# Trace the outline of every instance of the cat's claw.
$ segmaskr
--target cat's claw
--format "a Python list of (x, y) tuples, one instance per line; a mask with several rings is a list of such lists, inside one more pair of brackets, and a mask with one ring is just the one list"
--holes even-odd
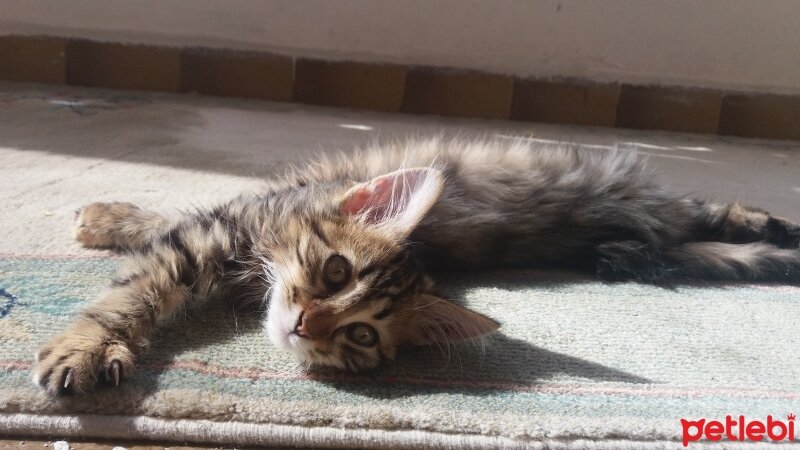
[(112, 371), (115, 386), (119, 386), (120, 374), (120, 363), (118, 360), (114, 360), (111, 364), (111, 373)]
[(64, 389), (67, 389), (74, 379), (74, 373), (72, 369), (69, 369), (65, 378), (64, 385), (63, 384)]
[(106, 382), (110, 384), (113, 381), (115, 387), (119, 386), (120, 379), (121, 363), (115, 359), (104, 369), (104, 373)]
[(63, 335), (54, 339), (39, 352), (39, 360), (34, 368), (34, 382), (46, 389), (53, 396), (88, 393), (101, 381), (118, 386), (123, 379), (132, 373), (133, 365), (133, 354), (126, 345), (118, 342), (110, 345), (107, 340), (98, 340), (103, 343), (98, 345), (96, 340), (87, 341), (83, 335)]
[[(106, 383), (107, 384), (112, 384), (116, 387), (119, 387), (119, 382), (122, 377), (121, 373), (124, 373), (122, 367), (122, 363), (119, 359), (115, 359), (108, 363), (105, 367), (102, 373), (99, 374)], [(103, 377), (101, 376), (106, 375)]]

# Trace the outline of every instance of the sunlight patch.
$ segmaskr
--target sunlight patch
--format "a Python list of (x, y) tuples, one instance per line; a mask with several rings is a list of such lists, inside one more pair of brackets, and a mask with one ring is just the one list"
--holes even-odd
[(339, 127), (347, 129), (350, 129), (362, 131), (370, 131), (374, 129), (373, 127), (365, 125), (357, 124), (339, 124)]

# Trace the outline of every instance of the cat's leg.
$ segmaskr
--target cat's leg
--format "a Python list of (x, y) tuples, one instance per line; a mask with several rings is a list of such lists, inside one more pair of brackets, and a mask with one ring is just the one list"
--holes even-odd
[(715, 240), (738, 244), (763, 241), (781, 248), (798, 248), (800, 244), (800, 226), (786, 219), (774, 216), (767, 212), (757, 208), (747, 207), (737, 203), (725, 205), (711, 205), (706, 226), (713, 232)]
[(82, 208), (76, 213), (75, 238), (84, 246), (94, 248), (115, 248), (123, 250), (135, 250), (143, 248), (155, 237), (166, 231), (169, 226), (169, 221), (158, 213), (142, 209), (130, 203), (115, 202), (111, 203), (92, 203)]
[(692, 242), (665, 249), (663, 253), (670, 267), (669, 272), (670, 278), (697, 280), (731, 280), (776, 281), (794, 284), (800, 283), (800, 250), (780, 248), (764, 242), (738, 244), (718, 242)]
[(602, 279), (610, 281), (633, 280), (654, 283), (665, 283), (684, 280), (779, 281), (795, 284), (800, 283), (800, 249), (783, 249), (764, 242), (740, 244), (717, 242), (691, 242), (655, 250), (652, 245), (636, 241), (615, 241), (598, 245), (595, 249), (597, 275)]
[(187, 221), (176, 226), (155, 240), (143, 251), (133, 253), (125, 261), (117, 277), (97, 301), (87, 307), (67, 330), (53, 338), (38, 351), (33, 380), (52, 394), (75, 392), (84, 393), (103, 380), (114, 385), (131, 373), (135, 359), (144, 352), (154, 329), (169, 322), (177, 313), (190, 304), (203, 301), (208, 293), (222, 278), (225, 264), (235, 258), (233, 240), (227, 228), (215, 222)]
[(638, 281), (656, 283), (664, 280), (668, 269), (661, 253), (650, 244), (634, 240), (610, 241), (596, 246), (594, 250), (597, 276), (602, 279), (608, 281), (636, 280)]

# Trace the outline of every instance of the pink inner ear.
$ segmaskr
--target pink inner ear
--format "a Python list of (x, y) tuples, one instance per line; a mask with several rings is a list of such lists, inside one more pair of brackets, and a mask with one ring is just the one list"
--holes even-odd
[(366, 187), (362, 187), (350, 192), (348, 197), (344, 200), (340, 206), (340, 209), (343, 214), (354, 215), (359, 213), (365, 209), (370, 199), (370, 192)]
[(412, 170), (403, 170), (374, 179), (351, 190), (340, 206), (340, 210), (343, 214), (354, 215), (361, 215), (366, 214), (365, 218), (368, 223), (377, 223), (402, 213), (406, 208), (413, 192), (419, 187), (418, 185), (423, 178), (420, 172)]
[(386, 180), (377, 180), (377, 182), (370, 183), (351, 192), (350, 196), (343, 201), (340, 207), (341, 213), (352, 215), (358, 215), (367, 214), (365, 217), (367, 223), (376, 223), (388, 215), (388, 209), (391, 199), (391, 190), (384, 187), (389, 182)]

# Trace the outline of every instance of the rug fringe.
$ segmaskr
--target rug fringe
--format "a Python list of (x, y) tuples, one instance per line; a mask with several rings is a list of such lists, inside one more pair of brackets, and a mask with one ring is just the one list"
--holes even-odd
[[(139, 416), (115, 416), (93, 415), (63, 416), (16, 413), (12, 414), (0, 414), (0, 435), (7, 435), (64, 438), (89, 438), (245, 445), (338, 448), (414, 449), (481, 449), (588, 450), (635, 449), (654, 450), (680, 448), (680, 442), (667, 440), (589, 440), (585, 439), (565, 440), (547, 439), (532, 441), (520, 441), (505, 437), (476, 435), (464, 435), (414, 430), (351, 429), (234, 422), (215, 422), (206, 420), (164, 419)], [(725, 448), (750, 450), (775, 447), (763, 443), (727, 443)], [(720, 448), (718, 444), (694, 442), (692, 449)], [(800, 448), (790, 444), (780, 448)]]

